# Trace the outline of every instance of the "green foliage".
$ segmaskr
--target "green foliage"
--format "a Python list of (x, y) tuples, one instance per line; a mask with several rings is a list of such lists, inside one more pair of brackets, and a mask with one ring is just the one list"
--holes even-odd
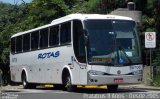
[(158, 74), (155, 78), (154, 76), (153, 83), (153, 85), (159, 87), (160, 87), (160, 76)]
[(74, 13), (87, 13), (88, 7), (87, 9), (88, 3), (88, 2), (84, 0), (80, 1), (80, 0), (79, 1), (77, 0), (77, 2), (69, 9), (67, 14)]
[(4, 64), (8, 64), (9, 62), (9, 52), (10, 52), (9, 48), (4, 48), (2, 53), (1, 56), (2, 61)]
[(142, 23), (142, 31), (145, 32), (156, 32), (157, 37), (156, 42), (157, 46), (155, 50), (154, 49), (154, 53), (155, 53), (153, 58), (152, 59), (153, 65), (160, 65), (160, 61), (159, 58), (160, 60), (159, 50), (160, 44), (159, 46), (160, 40), (160, 23), (159, 25), (160, 21), (160, 17), (159, 19), (160, 13), (159, 14), (160, 10), (160, 0), (147, 0), (145, 8), (145, 10), (143, 10)]
[(29, 12), (31, 21), (37, 21), (39, 22), (37, 23), (42, 22), (42, 25), (51, 22), (51, 20), (52, 20), (59, 17), (66, 15), (66, 14), (68, 11), (68, 7), (63, 0), (33, 0), (33, 1), (30, 8), (30, 12)]
[(115, 9), (119, 7), (124, 7), (125, 5), (125, 0), (89, 0), (86, 5), (86, 12), (89, 13), (103, 14), (107, 14), (114, 10)]

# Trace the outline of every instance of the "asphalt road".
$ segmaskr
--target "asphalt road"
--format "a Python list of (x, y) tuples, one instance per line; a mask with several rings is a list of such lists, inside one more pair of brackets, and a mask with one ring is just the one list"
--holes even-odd
[(123, 87), (119, 88), (116, 92), (108, 92), (107, 89), (93, 88), (94, 89), (86, 88), (78, 88), (76, 92), (69, 92), (57, 89), (51, 88), (45, 88), (29, 89), (25, 89), (17, 87), (11, 87), (8, 89), (1, 89), (0, 99), (159, 99), (160, 97), (160, 91), (152, 90), (147, 90), (135, 88), (133, 88), (127, 87), (129, 88)]

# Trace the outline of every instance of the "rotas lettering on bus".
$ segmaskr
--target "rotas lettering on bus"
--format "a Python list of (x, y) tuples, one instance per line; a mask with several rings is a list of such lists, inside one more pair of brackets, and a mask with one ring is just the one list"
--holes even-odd
[(60, 53), (59, 51), (55, 51), (57, 52), (52, 52), (40, 53), (38, 55), (38, 59), (53, 58), (59, 57)]

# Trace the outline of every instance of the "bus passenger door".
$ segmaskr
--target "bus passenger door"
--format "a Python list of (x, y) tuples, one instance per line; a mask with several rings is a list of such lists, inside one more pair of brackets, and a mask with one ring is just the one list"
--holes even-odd
[(72, 60), (73, 68), (74, 68), (72, 72), (74, 77), (73, 80), (74, 78), (74, 82), (75, 84), (84, 85), (87, 83), (87, 73), (86, 64), (80, 63), (75, 59), (75, 57), (72, 58), (73, 62)]
[(74, 63), (74, 67), (75, 67), (77, 68), (79, 72), (80, 84), (84, 85), (87, 84), (87, 71), (86, 56), (85, 50), (84, 39), (83, 29), (82, 22), (79, 20), (73, 20), (73, 42), (74, 56), (75, 56), (73, 60), (75, 61), (73, 61)]
[(82, 85), (86, 85), (87, 83), (87, 65), (85, 64), (81, 64), (80, 67), (80, 77), (81, 83)]

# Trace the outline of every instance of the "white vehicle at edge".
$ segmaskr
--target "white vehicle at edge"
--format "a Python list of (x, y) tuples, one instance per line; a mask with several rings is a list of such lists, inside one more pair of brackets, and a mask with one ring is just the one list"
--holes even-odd
[(11, 80), (15, 82), (22, 82), (25, 89), (26, 88), (34, 88), (38, 84), (46, 84), (63, 85), (69, 91), (74, 91), (77, 85), (107, 85), (107, 89), (111, 91), (116, 91), (119, 84), (125, 84), (140, 83), (142, 80), (142, 71), (143, 69), (141, 57), (141, 53), (138, 35), (136, 31), (136, 24), (131, 18), (113, 15), (86, 14), (73, 14), (54, 20), (49, 24), (33, 29), (15, 34), (11, 38), (10, 66), (11, 76)]

